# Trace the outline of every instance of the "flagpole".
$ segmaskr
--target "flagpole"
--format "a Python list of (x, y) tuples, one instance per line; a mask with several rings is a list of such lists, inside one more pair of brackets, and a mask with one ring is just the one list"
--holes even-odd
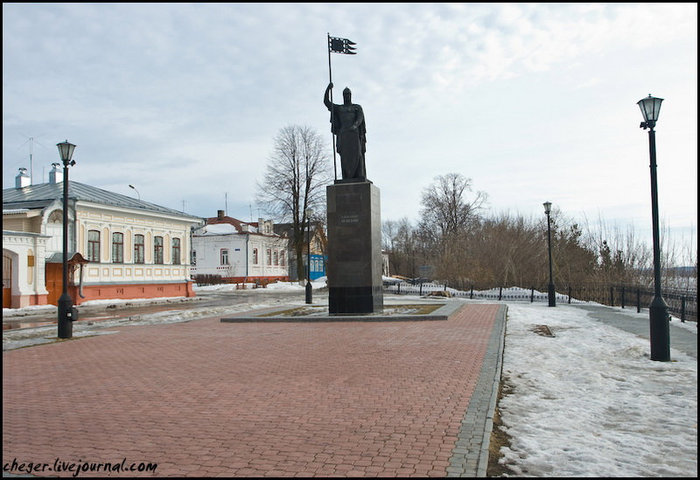
[[(335, 136), (333, 133), (333, 107), (331, 106), (331, 122), (333, 158), (334, 166), (334, 178), (337, 182), (337, 166), (336, 155)], [(328, 31), (327, 33), (327, 44), (328, 54), (329, 76), (329, 84), (332, 83), (331, 63), (331, 59), (330, 36)], [(333, 92), (331, 87), (330, 94), (330, 100), (332, 106), (333, 103)]]

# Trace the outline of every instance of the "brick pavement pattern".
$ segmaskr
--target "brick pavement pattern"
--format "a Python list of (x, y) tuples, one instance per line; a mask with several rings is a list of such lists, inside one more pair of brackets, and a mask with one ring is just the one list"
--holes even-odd
[[(118, 334), (77, 339), (3, 352), (3, 465), (14, 460), (52, 464), (56, 458), (68, 462), (157, 463), (156, 476), (446, 476), (462, 422), (477, 381), (499, 305), (468, 304), (445, 321), (392, 322), (253, 323), (241, 324), (221, 323), (217, 317), (176, 324), (118, 328)], [(47, 475), (72, 476), (70, 472), (43, 472)], [(149, 475), (136, 472), (123, 472), (127, 476)]]

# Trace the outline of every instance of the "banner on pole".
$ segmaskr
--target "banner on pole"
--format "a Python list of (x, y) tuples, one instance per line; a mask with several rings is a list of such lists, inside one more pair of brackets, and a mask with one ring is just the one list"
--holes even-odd
[(329, 44), (329, 52), (345, 54), (356, 54), (354, 45), (356, 45), (356, 43), (344, 38), (332, 37), (328, 36)]

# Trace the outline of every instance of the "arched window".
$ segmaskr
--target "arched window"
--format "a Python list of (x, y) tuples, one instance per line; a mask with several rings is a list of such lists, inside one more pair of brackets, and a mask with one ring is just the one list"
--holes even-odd
[(163, 236), (154, 236), (154, 264), (164, 264), (163, 257)]
[(145, 246), (144, 235), (140, 234), (136, 234), (134, 237), (134, 264), (145, 264)]
[(112, 233), (112, 259), (113, 263), (123, 263), (124, 259), (124, 246), (123, 233), (117, 232)]
[(95, 262), (100, 262), (100, 232), (97, 230), (89, 230), (88, 233), (87, 258), (88, 261)]
[(47, 240), (46, 247), (47, 251), (62, 252), (62, 235), (63, 231), (62, 214), (62, 210), (54, 210), (49, 216), (45, 228), (45, 234), (51, 237), (51, 238)]
[(180, 239), (178, 238), (173, 238), (172, 241), (172, 264), (175, 265), (180, 265), (180, 257), (181, 253), (180, 246)]

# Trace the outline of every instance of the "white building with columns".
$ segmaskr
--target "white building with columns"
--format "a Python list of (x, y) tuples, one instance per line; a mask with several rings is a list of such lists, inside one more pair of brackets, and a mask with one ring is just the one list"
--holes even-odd
[[(68, 197), (69, 291), (76, 305), (88, 300), (193, 296), (190, 268), (191, 229), (203, 223), (202, 218), (70, 180)], [(25, 172), (20, 171), (14, 188), (3, 189), (3, 305), (14, 308), (30, 305), (55, 304), (62, 291), (63, 181), (58, 164), (54, 164), (48, 183), (30, 185)]]

